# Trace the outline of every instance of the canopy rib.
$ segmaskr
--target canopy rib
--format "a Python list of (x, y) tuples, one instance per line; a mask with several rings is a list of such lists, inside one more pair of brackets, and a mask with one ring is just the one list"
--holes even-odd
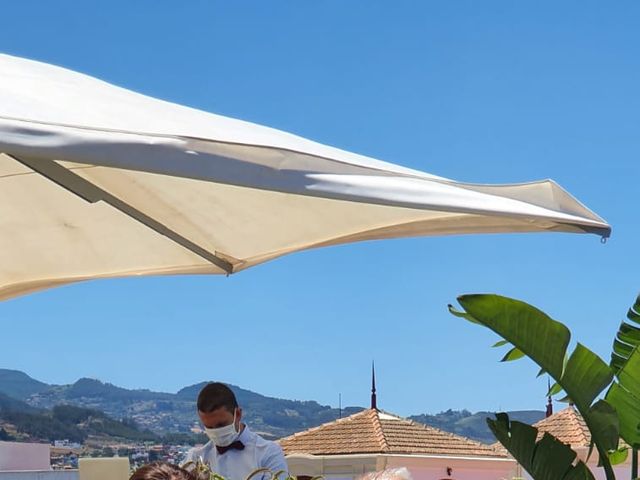
[(90, 203), (104, 202), (128, 216), (206, 260), (220, 268), (228, 274), (233, 273), (233, 264), (189, 240), (173, 230), (137, 209), (64, 167), (53, 160), (19, 158), (13, 155), (7, 155), (12, 159), (26, 166), (42, 176), (62, 187), (86, 201)]

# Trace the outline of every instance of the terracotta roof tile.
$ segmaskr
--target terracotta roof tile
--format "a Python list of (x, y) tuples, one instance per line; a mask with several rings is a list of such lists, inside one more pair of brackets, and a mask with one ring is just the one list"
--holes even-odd
[(552, 435), (562, 442), (573, 447), (589, 447), (591, 438), (589, 430), (581, 415), (572, 405), (548, 417), (532, 425), (537, 428), (541, 434), (546, 432)]
[(353, 415), (283, 438), (279, 442), (286, 454), (298, 453), (324, 455), (375, 453), (448, 455), (494, 457), (504, 457), (505, 455), (484, 444), (411, 421), (374, 409), (368, 409)]
[[(589, 430), (584, 420), (578, 411), (572, 405), (532, 425), (538, 429), (538, 441), (544, 433), (548, 433), (552, 435), (562, 442), (572, 447), (589, 447), (591, 438)], [(498, 441), (491, 446), (501, 452), (506, 453), (506, 450)], [(625, 445), (621, 439), (622, 445)]]

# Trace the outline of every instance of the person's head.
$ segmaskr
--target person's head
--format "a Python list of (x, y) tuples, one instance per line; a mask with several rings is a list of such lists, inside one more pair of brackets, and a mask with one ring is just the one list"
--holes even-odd
[(197, 408), (199, 417), (205, 428), (206, 433), (213, 443), (219, 446), (226, 446), (236, 440), (241, 430), (242, 409), (238, 405), (235, 395), (229, 387), (219, 382), (208, 383), (200, 392), (197, 401)]
[(139, 468), (133, 473), (129, 480), (198, 480), (196, 476), (188, 471), (172, 464), (161, 462), (155, 462)]

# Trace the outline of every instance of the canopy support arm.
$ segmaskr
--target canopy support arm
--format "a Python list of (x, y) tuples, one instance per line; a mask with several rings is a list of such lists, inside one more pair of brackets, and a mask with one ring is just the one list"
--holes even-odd
[(15, 160), (88, 202), (93, 203), (103, 201), (126, 215), (139, 222), (220, 268), (228, 274), (233, 273), (233, 266), (230, 262), (203, 248), (137, 209), (64, 167), (53, 160), (45, 159), (33, 159), (19, 158), (9, 155)]

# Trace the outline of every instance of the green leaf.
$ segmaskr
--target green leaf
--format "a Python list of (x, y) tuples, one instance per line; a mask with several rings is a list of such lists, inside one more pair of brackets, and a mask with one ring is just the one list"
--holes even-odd
[(465, 312), (462, 312), (456, 309), (450, 304), (449, 303), (448, 308), (449, 312), (453, 315), (457, 317), (465, 319), (470, 322), (476, 324), (481, 324), (470, 315)]
[(628, 319), (640, 324), (640, 295), (638, 295), (633, 306), (628, 310), (627, 317)]
[(605, 397), (608, 403), (615, 407), (619, 420), (620, 435), (629, 445), (640, 447), (640, 401), (623, 387), (616, 383), (613, 383)]
[(636, 299), (634, 305), (627, 311), (627, 319), (633, 323), (622, 322), (619, 328), (614, 342), (610, 364), (613, 369), (616, 372), (622, 368), (629, 357), (634, 348), (640, 346), (640, 294)]
[(572, 464), (577, 455), (569, 446), (561, 442), (548, 433), (544, 433), (542, 439), (537, 443), (535, 451), (531, 474), (536, 479), (561, 479), (572, 468)]
[(505, 362), (517, 360), (524, 357), (526, 355), (522, 351), (515, 347), (508, 351), (501, 360), (501, 362)]
[(492, 345), (492, 348), (500, 347), (505, 345), (509, 344), (509, 342), (505, 340), (500, 340)]
[(626, 323), (627, 322), (622, 322), (620, 326), (617, 334), (617, 338), (621, 341), (631, 344), (636, 345), (640, 342), (640, 327)]
[(628, 358), (634, 348), (634, 346), (624, 342), (622, 342), (616, 339), (613, 345), (613, 352), (620, 357), (624, 358)]
[(607, 393), (606, 400), (616, 408), (620, 422), (620, 435), (630, 446), (640, 446), (640, 351), (637, 346), (617, 374), (618, 380), (618, 384), (613, 384)]
[(627, 360), (622, 369), (618, 371), (617, 375), (619, 384), (631, 393), (635, 398), (640, 398), (640, 352), (637, 346)]
[(569, 472), (565, 476), (563, 480), (590, 480), (594, 479), (593, 475), (589, 468), (588, 468), (584, 462), (578, 461), (574, 468)]
[(523, 302), (496, 295), (463, 295), (458, 298), (459, 303), (464, 309), (468, 317), (489, 328), (530, 357), (542, 368), (548, 372), (556, 379), (561, 378), (563, 362), (566, 350), (570, 340), (570, 332), (564, 325), (551, 319), (543, 312)]
[(615, 372), (619, 371), (624, 365), (625, 364), (627, 359), (623, 357), (618, 356), (615, 352), (612, 352), (610, 363), (611, 368)]
[(620, 436), (630, 445), (634, 447), (640, 447), (640, 354), (638, 350), (640, 343), (640, 294), (636, 299), (633, 306), (627, 311), (627, 318), (630, 322), (621, 322), (613, 345), (610, 364), (618, 381), (611, 386), (605, 398), (616, 409), (619, 418)]
[(563, 391), (561, 385), (556, 382), (556, 383), (553, 384), (547, 393), (547, 397), (556, 395), (557, 394)]
[(613, 379), (613, 374), (610, 367), (599, 357), (581, 344), (579, 342), (568, 361), (565, 370), (559, 383), (567, 393), (574, 401), (579, 411), (583, 412), (588, 410), (594, 399), (610, 384)]
[[(570, 339), (570, 333), (566, 326), (552, 319), (543, 312), (523, 302), (496, 295), (463, 295), (457, 299), (468, 317), (490, 329), (507, 341), (516, 349), (528, 356), (553, 378), (567, 395), (564, 400), (571, 399), (587, 424), (609, 479), (613, 478), (613, 472), (608, 459), (606, 446), (611, 446), (613, 442), (611, 432), (618, 426), (605, 423), (612, 419), (601, 405), (590, 411), (591, 404), (613, 380), (613, 370), (595, 354), (579, 343), (571, 355), (567, 357), (567, 349)], [(562, 450), (559, 446), (547, 439), (548, 449)], [(540, 467), (545, 472), (552, 467)]]
[(526, 471), (532, 470), (532, 463), (536, 440), (537, 432), (535, 428), (520, 422), (510, 422), (507, 413), (497, 413), (495, 421), (487, 417), (487, 424), (497, 439), (511, 454)]
[(603, 400), (599, 400), (589, 409), (590, 427), (593, 438), (598, 438), (600, 442), (600, 446), (607, 451), (617, 450), (619, 438), (619, 425), (618, 416), (615, 409), (607, 402)]
[(496, 420), (487, 419), (487, 424), (499, 441), (525, 470), (536, 480), (595, 480), (588, 468), (581, 462), (573, 463), (576, 458), (576, 453), (568, 446), (564, 444), (546, 432), (540, 441), (536, 442), (538, 432), (536, 428), (517, 421), (509, 421), (507, 414), (501, 413), (496, 415)]
[(610, 463), (613, 465), (617, 465), (623, 463), (627, 460), (629, 451), (628, 447), (622, 447), (612, 451), (608, 453)]

